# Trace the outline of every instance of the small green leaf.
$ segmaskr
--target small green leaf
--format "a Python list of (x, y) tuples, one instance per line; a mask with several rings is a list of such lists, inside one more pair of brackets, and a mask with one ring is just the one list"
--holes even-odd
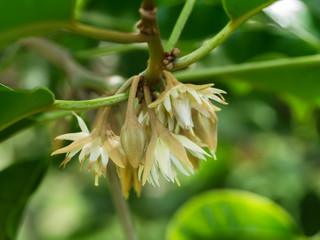
[(277, 0), (247, 0), (243, 1), (235, 0), (223, 0), (223, 4), (225, 11), (226, 12), (230, 19), (235, 20), (243, 17), (248, 18), (274, 2)]
[(36, 159), (38, 160), (17, 163), (11, 166), (0, 172), (0, 219), (0, 239), (15, 239), (16, 234), (22, 213), (25, 206), (32, 193), (36, 190), (40, 183), (47, 169), (48, 165), (48, 161), (41, 159)]
[(22, 0), (14, 0), (6, 1), (4, 0), (0, 2), (0, 30), (1, 34), (0, 39), (0, 46), (4, 43), (8, 43), (24, 36), (31, 35), (39, 31), (46, 32), (56, 30), (55, 26), (62, 22), (71, 22), (73, 15), (74, 0)]
[(0, 131), (14, 123), (32, 114), (43, 111), (49, 108), (54, 102), (54, 96), (52, 92), (47, 89), (43, 88), (39, 88), (32, 90), (14, 90), (5, 86), (0, 83), (0, 108), (1, 112), (0, 125)]
[(265, 240), (289, 240), (296, 239), (302, 235), (300, 231), (290, 216), (280, 207), (270, 200), (252, 193), (236, 190), (216, 190), (199, 195), (195, 197), (179, 209), (169, 224), (167, 235), (169, 240), (191, 240), (210, 239), (229, 240), (233, 239), (244, 240), (250, 240), (254, 239)]

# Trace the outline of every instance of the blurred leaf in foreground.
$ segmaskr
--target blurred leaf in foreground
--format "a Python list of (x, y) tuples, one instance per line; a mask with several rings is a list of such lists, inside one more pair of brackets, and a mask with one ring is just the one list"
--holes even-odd
[(169, 224), (167, 235), (168, 239), (173, 240), (216, 239), (222, 240), (233, 239), (250, 240), (254, 239), (265, 240), (284, 240), (297, 239), (302, 236), (300, 231), (290, 216), (280, 207), (270, 200), (249, 192), (234, 190), (220, 190), (209, 192), (196, 196), (179, 209)]
[(0, 190), (1, 188), (0, 197), (0, 239), (15, 239), (18, 227), (22, 213), (27, 202), (32, 193), (36, 190), (40, 183), (48, 166), (48, 162), (44, 159), (36, 159), (38, 160), (17, 163), (11, 166), (0, 172)]

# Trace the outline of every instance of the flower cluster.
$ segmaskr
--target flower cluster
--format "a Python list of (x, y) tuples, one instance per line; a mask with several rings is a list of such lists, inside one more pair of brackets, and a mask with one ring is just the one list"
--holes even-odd
[[(132, 185), (139, 196), (142, 186), (147, 182), (154, 186), (160, 186), (160, 180), (161, 176), (169, 182), (176, 182), (179, 186), (178, 174), (179, 172), (187, 176), (194, 173), (194, 168), (198, 168), (199, 160), (206, 160), (206, 157), (215, 157), (217, 142), (217, 120), (216, 111), (221, 110), (211, 102), (215, 101), (219, 103), (226, 104), (222, 95), (224, 91), (212, 87), (214, 84), (199, 85), (183, 84), (176, 80), (170, 72), (164, 71), (162, 75), (162, 80), (165, 84), (165, 89), (160, 93), (149, 88), (144, 82), (143, 76), (135, 76), (132, 81), (125, 120), (120, 132), (120, 136), (115, 134), (110, 124), (111, 108), (106, 108), (98, 116), (95, 127), (90, 133), (83, 120), (76, 115), (79, 124), (82, 131), (77, 133), (65, 134), (57, 137), (58, 140), (72, 140), (71, 144), (52, 153), (55, 154), (67, 153), (62, 165), (64, 165), (79, 152), (80, 167), (85, 159), (89, 159), (88, 171), (94, 166), (94, 172), (96, 179), (95, 183), (98, 184), (98, 177), (106, 174), (109, 158), (115, 163), (122, 186), (123, 194), (127, 197)], [(202, 147), (207, 147), (211, 153), (204, 151)]]

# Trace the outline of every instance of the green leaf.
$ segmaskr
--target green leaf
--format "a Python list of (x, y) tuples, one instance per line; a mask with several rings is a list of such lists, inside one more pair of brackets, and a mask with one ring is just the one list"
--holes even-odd
[(47, 169), (48, 165), (48, 161), (41, 159), (36, 159), (38, 160), (17, 163), (11, 166), (0, 172), (0, 213), (0, 239), (15, 239), (16, 234), (20, 220), (21, 216), (29, 198), (39, 185)]
[(48, 0), (44, 1), (40, 0), (11, 0), (9, 1), (0, 1), (0, 30), (1, 34), (0, 39), (0, 46), (4, 43), (8, 43), (24, 36), (28, 36), (40, 32), (46, 33), (56, 29), (58, 25), (64, 22), (71, 22), (73, 15), (73, 10), (74, 0)]
[(49, 108), (54, 102), (54, 96), (52, 92), (47, 89), (43, 88), (37, 88), (33, 90), (14, 90), (5, 86), (0, 83), (0, 107), (1, 111), (0, 126), (0, 131), (4, 129), (14, 123), (32, 114), (43, 111)]
[(234, 0), (223, 0), (223, 4), (225, 11), (229, 17), (230, 19), (234, 20), (239, 19), (243, 17), (248, 18), (255, 14), (264, 8), (276, 1), (277, 0), (248, 0), (244, 1)]
[(236, 239), (241, 240), (250, 240), (254, 239), (265, 240), (291, 240), (301, 236), (301, 233), (292, 219), (283, 209), (270, 200), (249, 192), (234, 190), (216, 190), (196, 196), (180, 208), (169, 224), (167, 235), (169, 240), (213, 239), (226, 240)]
[(189, 71), (182, 71), (174, 75), (181, 81), (186, 82), (215, 82), (218, 80), (225, 80), (244, 81), (259, 89), (272, 91), (282, 95), (283, 93), (290, 94), (315, 103), (320, 104), (320, 82), (318, 78), (320, 74), (320, 55), (309, 56), (292, 58), (287, 58), (272, 60), (261, 62), (255, 62), (209, 69), (201, 69)]
[(67, 111), (48, 111), (50, 112), (39, 113), (23, 119), (13, 124), (1, 131), (0, 132), (0, 143), (8, 139), (19, 132), (25, 129), (33, 126), (37, 124), (45, 123), (51, 121), (58, 120), (56, 119), (62, 118), (71, 114), (71, 112)]

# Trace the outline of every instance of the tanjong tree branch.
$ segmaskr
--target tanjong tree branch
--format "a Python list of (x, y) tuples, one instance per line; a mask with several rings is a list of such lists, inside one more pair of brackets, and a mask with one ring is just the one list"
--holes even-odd
[(141, 15), (141, 20), (137, 26), (140, 30), (141, 33), (151, 36), (151, 40), (148, 43), (149, 53), (150, 57), (147, 69), (143, 73), (146, 83), (150, 86), (155, 85), (159, 78), (160, 74), (163, 70), (162, 61), (164, 56), (164, 52), (163, 47), (161, 40), (156, 13), (157, 13), (157, 9), (154, 0), (144, 0), (139, 11)]

